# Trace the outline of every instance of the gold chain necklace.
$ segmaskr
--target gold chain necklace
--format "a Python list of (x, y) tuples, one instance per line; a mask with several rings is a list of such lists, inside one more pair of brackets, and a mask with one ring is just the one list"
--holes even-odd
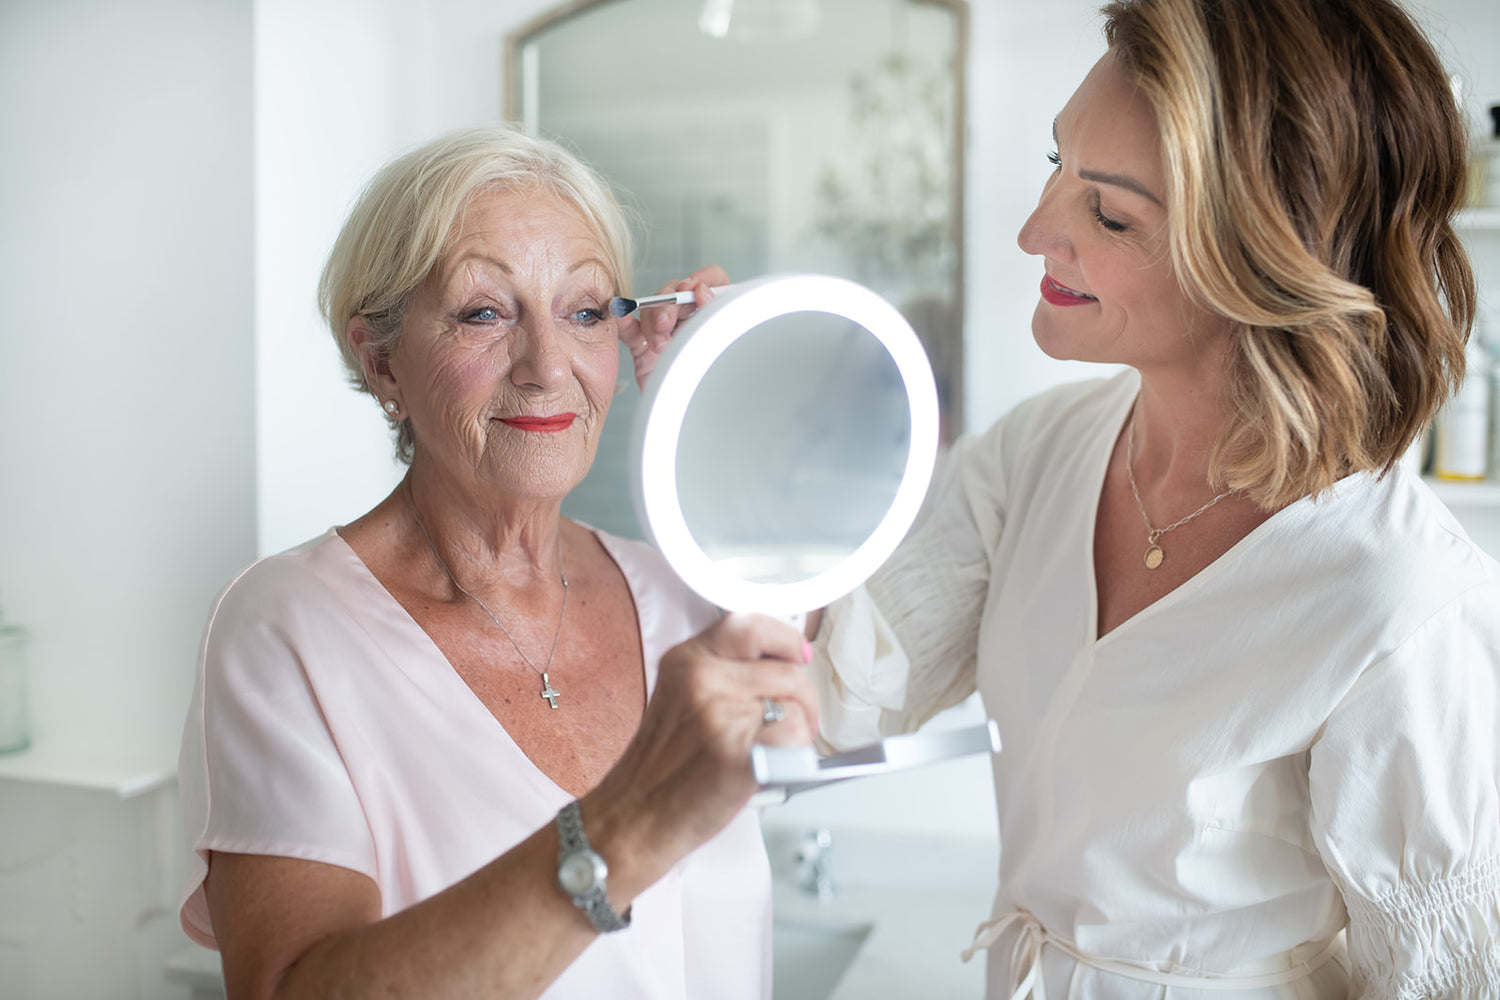
[(1146, 569), (1153, 570), (1160, 566), (1164, 559), (1164, 553), (1159, 544), (1160, 538), (1167, 533), (1193, 520), (1222, 500), (1237, 491), (1231, 490), (1220, 494), (1192, 513), (1165, 527), (1155, 528), (1152, 524), (1141, 499), (1133, 472), (1133, 435), (1137, 410), (1133, 408), (1129, 427), (1127, 431), (1127, 473), (1134, 498), (1148, 533), (1148, 546), (1144, 558)]
[(441, 556), (416, 510), (410, 491), (410, 480), (404, 483), (403, 498), (425, 539), (430, 550), (454, 587), (479, 606), (492, 621), (500, 628), (527, 666), (540, 675), (544, 685), (539, 697), (546, 699), (553, 710), (558, 707), (557, 699), (561, 693), (550, 684), (549, 673), (559, 640), (568, 602), (569, 584), (566, 575), (560, 536), (558, 540), (558, 555), (564, 596), (552, 647), (545, 668), (539, 670), (517, 643), (508, 629), (483, 601), (463, 587)]

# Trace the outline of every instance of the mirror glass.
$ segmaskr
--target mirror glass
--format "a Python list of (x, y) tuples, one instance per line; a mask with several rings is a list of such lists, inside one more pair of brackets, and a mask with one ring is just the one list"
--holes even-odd
[(892, 504), (906, 467), (912, 424), (900, 372), (879, 339), (851, 320), (825, 312), (805, 311), (775, 317), (755, 326), (730, 345), (702, 378), (687, 407), (677, 448), (676, 479), (683, 516), (695, 541), (718, 568), (737, 578), (762, 583), (797, 582), (825, 572), (853, 553), (873, 532)]
[[(963, 215), (962, 151), (967, 4), (962, 0), (565, 0), (506, 38), (503, 94), (507, 117), (576, 151), (608, 180), (634, 220), (637, 250), (632, 294), (646, 294), (708, 263), (720, 264), (736, 282), (767, 274), (814, 273), (844, 277), (871, 289), (903, 313), (927, 352), (939, 394), (942, 438), (949, 441), (962, 429)], [(617, 534), (644, 537), (629, 499), (629, 434), (640, 398), (629, 388), (615, 397), (592, 470), (564, 503), (564, 513)]]

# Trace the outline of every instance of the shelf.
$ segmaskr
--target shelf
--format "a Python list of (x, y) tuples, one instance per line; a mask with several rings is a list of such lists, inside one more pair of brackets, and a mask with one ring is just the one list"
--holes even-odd
[(1423, 476), (1424, 479), (1442, 501), (1450, 507), (1491, 507), (1500, 508), (1500, 480), (1493, 478), (1476, 482), (1458, 482), (1441, 480), (1431, 476)]
[(1500, 233), (1500, 208), (1485, 207), (1465, 209), (1458, 213), (1455, 219), (1455, 224), (1458, 229), (1471, 232), (1483, 232), (1487, 231)]
[(0, 755), (0, 781), (9, 780), (108, 792), (123, 800), (162, 788), (176, 781), (176, 760), (143, 753), (133, 753), (82, 747), (65, 747), (44, 743), (35, 743), (26, 750)]

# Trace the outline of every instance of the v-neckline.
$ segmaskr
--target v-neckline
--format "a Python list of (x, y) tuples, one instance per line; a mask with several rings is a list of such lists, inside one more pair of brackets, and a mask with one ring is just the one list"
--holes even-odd
[(1115, 433), (1107, 437), (1102, 456), (1092, 456), (1096, 472), (1090, 494), (1093, 499), (1083, 550), (1089, 584), (1088, 619), (1087, 625), (1088, 647), (1097, 649), (1108, 644), (1112, 638), (1176, 603), (1184, 592), (1190, 593), (1206, 586), (1225, 571), (1224, 565), (1235, 560), (1247, 549), (1259, 544), (1262, 538), (1281, 529), (1282, 524), (1297, 517), (1289, 514), (1311, 503), (1313, 498), (1305, 496), (1273, 513), (1196, 573), (1125, 619), (1101, 636), (1099, 632), (1099, 585), (1094, 542), (1105, 482), (1114, 453), (1141, 388), (1137, 377), (1121, 411), (1110, 421)]
[[(423, 663), (431, 660), (443, 669), (422, 672), (422, 678), (440, 686), (445, 692), (444, 699), (468, 712), (478, 712), (485, 721), (477, 724), (491, 726), (498, 732), (500, 740), (528, 769), (532, 779), (562, 802), (575, 797), (530, 757), (466, 681), (430, 635), (370, 569), (358, 553), (335, 528), (329, 529), (367, 582), (394, 611), (402, 624), (401, 633), (410, 635), (412, 647), (423, 654)], [(646, 630), (635, 582), (603, 534), (591, 526), (583, 525), (594, 537), (624, 579), (638, 625), (639, 642), (646, 698), (648, 703), (656, 680), (648, 655)]]

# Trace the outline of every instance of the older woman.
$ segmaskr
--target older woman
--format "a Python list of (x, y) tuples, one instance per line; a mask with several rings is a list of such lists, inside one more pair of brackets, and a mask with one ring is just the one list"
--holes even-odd
[[(1048, 355), (1129, 366), (1112, 379), (1060, 387), (1022, 404), (987, 433), (959, 442), (934, 493), (930, 515), (866, 590), (824, 613), (815, 663), (842, 676), (823, 687), (823, 733), (841, 745), (914, 726), (978, 688), (1006, 743), (994, 762), (1002, 851), (995, 911), (975, 942), (988, 950), (990, 997), (1207, 998), (1500, 997), (1500, 572), (1401, 460), (1460, 376), (1473, 303), (1472, 275), (1450, 222), (1463, 197), (1465, 134), (1435, 51), (1391, 0), (1123, 0), (1104, 8), (1109, 48), (1056, 118), (1054, 169), (1018, 242), (1045, 265), (1032, 333)], [(873, 629), (892, 629), (910, 666), (861, 664), (843, 653)]]
[[(560, 516), (559, 503), (590, 467), (617, 379), (617, 337), (634, 335), (608, 312), (608, 301), (628, 288), (629, 234), (607, 187), (563, 150), (501, 126), (456, 134), (401, 157), (373, 179), (339, 236), (321, 282), (322, 307), (356, 383), (373, 395), (394, 425), (409, 472), (393, 492), (365, 516), (247, 569), (221, 594), (208, 625), (180, 767), (192, 868), (182, 922), (193, 939), (221, 950), (230, 997), (768, 997), (770, 875), (749, 798), (751, 743), (808, 741), (815, 718), (803, 638), (783, 622), (719, 614), (684, 588), (647, 546), (610, 537)], [(700, 288), (723, 275), (707, 270), (679, 284)]]

